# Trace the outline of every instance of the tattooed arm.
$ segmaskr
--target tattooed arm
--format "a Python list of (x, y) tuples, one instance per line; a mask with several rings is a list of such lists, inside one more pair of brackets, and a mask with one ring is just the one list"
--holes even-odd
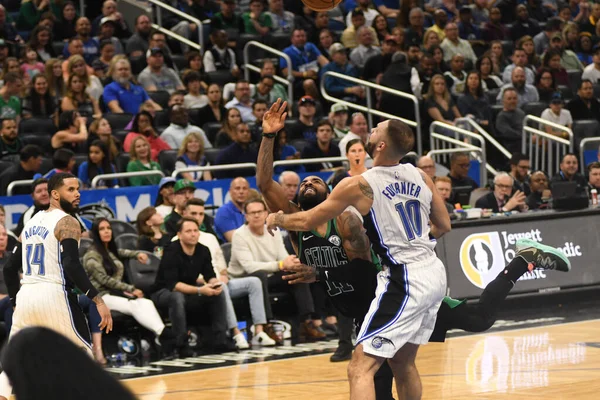
[(363, 215), (367, 214), (372, 206), (373, 198), (373, 191), (362, 175), (343, 179), (334, 189), (325, 201), (309, 211), (305, 211), (287, 215), (282, 213), (270, 214), (267, 220), (267, 228), (272, 229), (276, 227), (280, 227), (289, 231), (306, 231), (314, 228), (338, 216), (345, 211), (348, 206), (353, 206)]
[(370, 242), (366, 234), (366, 231), (360, 218), (354, 213), (350, 211), (346, 211), (337, 218), (337, 223), (343, 246), (347, 254), (350, 261), (356, 258), (371, 261), (371, 249)]

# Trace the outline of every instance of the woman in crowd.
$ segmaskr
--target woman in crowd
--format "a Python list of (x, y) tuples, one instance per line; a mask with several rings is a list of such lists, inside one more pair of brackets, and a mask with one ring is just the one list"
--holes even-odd
[(334, 37), (332, 32), (328, 29), (322, 29), (319, 33), (319, 43), (317, 47), (326, 58), (331, 61), (332, 60), (329, 51), (330, 46), (334, 43)]
[(37, 57), (38, 61), (45, 63), (51, 59), (57, 57), (57, 55), (52, 45), (51, 40), (51, 34), (50, 30), (42, 26), (38, 26), (32, 31), (28, 45), (30, 47), (36, 52)]
[(580, 61), (586, 66), (593, 63), (593, 44), (591, 34), (588, 32), (581, 32), (579, 35), (579, 40), (578, 45), (576, 49), (576, 53)]
[(372, 28), (376, 31), (379, 43), (383, 43), (384, 40), (386, 36), (390, 34), (390, 32), (387, 20), (383, 15), (377, 15), (374, 19), (372, 24)]
[(188, 93), (184, 97), (184, 107), (188, 109), (201, 108), (206, 106), (209, 101), (208, 97), (204, 94), (204, 90), (202, 86), (203, 82), (201, 78), (200, 74), (194, 71), (190, 71), (184, 75), (183, 82), (187, 89)]
[(493, 73), (493, 64), (492, 59), (488, 56), (484, 55), (476, 61), (476, 69), (479, 73), (481, 77), (482, 82), (484, 83), (487, 90), (500, 89), (503, 84), (502, 80), (498, 76)]
[(161, 259), (165, 247), (169, 245), (171, 241), (166, 232), (161, 229), (164, 222), (164, 217), (159, 213), (155, 207), (150, 206), (145, 208), (138, 214), (136, 223), (138, 232), (139, 234), (138, 249), (152, 253)]
[(204, 71), (202, 57), (198, 51), (193, 50), (189, 51), (185, 54), (186, 62), (186, 67), (182, 73), (182, 77), (185, 78), (185, 76), (191, 72), (197, 73), (200, 77), (201, 85), (200, 83), (202, 92), (206, 92), (208, 88), (206, 75)]
[(51, 139), (52, 149), (67, 148), (71, 150), (76, 150), (78, 144), (86, 141), (88, 137), (88, 133), (86, 125), (86, 118), (80, 116), (77, 111), (72, 110), (61, 113), (59, 117), (59, 123), (58, 127), (59, 131), (54, 134)]
[[(208, 104), (199, 110), (199, 120), (208, 123), (220, 122), (227, 111), (225, 107), (225, 102), (222, 97), (222, 89), (217, 83), (213, 83), (209, 85), (207, 90)], [(214, 138), (208, 138), (213, 144), (214, 142)]]
[(479, 73), (476, 71), (472, 71), (467, 74), (466, 82), (463, 95), (459, 96), (457, 103), (458, 109), (462, 115), (471, 115), (476, 122), (489, 132), (494, 124), (492, 111), (489, 102), (483, 92), (482, 83)]
[(564, 40), (564, 48), (572, 51), (576, 51), (579, 46), (579, 26), (575, 23), (569, 22), (564, 25), (564, 27), (562, 32), (562, 36)]
[[(92, 180), (98, 175), (107, 174), (117, 172), (110, 160), (110, 155), (107, 146), (100, 140), (96, 140), (90, 144), (88, 152), (88, 160), (84, 162), (79, 166), (78, 173), (78, 177), (85, 188), (90, 188)], [(111, 179), (109, 180), (100, 180), (96, 188), (111, 188), (118, 185), (117, 179)]]
[(542, 67), (550, 70), (553, 76), (554, 81), (556, 85), (568, 86), (569, 82), (568, 75), (566, 70), (561, 64), (561, 51), (553, 49), (548, 49), (544, 55), (543, 60)]
[(60, 14), (60, 10), (59, 6), (55, 0), (22, 0), (17, 21), (17, 28), (20, 30), (32, 30), (40, 23), (43, 15), (49, 12), (52, 14), (55, 20)]
[(88, 94), (85, 80), (77, 75), (74, 74), (69, 76), (66, 89), (66, 93), (61, 102), (61, 108), (62, 112), (74, 110), (77, 110), (81, 116), (88, 118), (90, 120), (100, 118), (102, 115), (98, 102)]
[(167, 338), (169, 330), (165, 330), (165, 326), (152, 301), (146, 298), (144, 293), (138, 288), (123, 281), (124, 267), (122, 259), (136, 259), (141, 263), (148, 263), (148, 254), (138, 251), (118, 248), (115, 242), (109, 220), (105, 218), (98, 218), (93, 222), (89, 237), (95, 242), (87, 251), (83, 258), (83, 265), (93, 285), (97, 290), (109, 309), (131, 316), (143, 327), (153, 332), (156, 336), (156, 341), (160, 346), (160, 340)]
[(434, 67), (433, 69), (439, 73), (443, 73), (444, 72), (449, 71), (449, 69), (447, 65), (444, 61), (444, 53), (440, 46), (438, 45), (433, 45), (430, 47), (430, 51), (432, 55), (434, 63)]
[(33, 78), (29, 92), (29, 95), (22, 100), (21, 109), (23, 119), (32, 117), (41, 118), (52, 118), (55, 123), (58, 121), (58, 108), (49, 90), (49, 86), (45, 75), (38, 75)]
[(226, 111), (223, 117), (222, 126), (221, 131), (219, 131), (216, 137), (215, 142), (215, 147), (219, 148), (223, 148), (233, 143), (235, 138), (236, 132), (236, 128), (241, 122), (241, 115), (238, 109), (233, 107)]
[[(146, 171), (155, 170), (160, 171), (161, 169), (160, 165), (151, 159), (151, 152), (150, 145), (145, 136), (137, 136), (132, 140), (130, 151), (130, 160), (127, 166), (127, 172)], [(160, 180), (160, 176), (158, 175), (153, 175), (134, 177), (129, 177), (129, 182), (131, 186), (135, 186), (154, 185), (158, 184)]]
[(141, 111), (134, 117), (131, 130), (125, 138), (123, 146), (125, 151), (130, 151), (133, 140), (139, 136), (143, 136), (151, 146), (151, 160), (158, 161), (158, 154), (163, 150), (170, 150), (170, 146), (160, 138), (154, 126), (154, 118), (150, 112), (146, 111)]
[(61, 62), (60, 59), (52, 58), (46, 62), (45, 67), (45, 74), (48, 82), (49, 88), (51, 94), (56, 100), (60, 100), (64, 94), (66, 85), (63, 78)]
[[(101, 41), (99, 46), (100, 52), (100, 56), (98, 60), (104, 68), (108, 69), (113, 58), (115, 54), (115, 47), (113, 42), (107, 39)], [(101, 81), (102, 82), (102, 78), (99, 78)]]
[(158, 213), (164, 218), (172, 212), (174, 205), (173, 201), (174, 187), (176, 180), (170, 177), (165, 177), (160, 180), (158, 190), (158, 194), (154, 205)]
[(32, 78), (39, 74), (43, 74), (45, 70), (45, 67), (43, 62), (38, 61), (38, 57), (37, 53), (34, 49), (29, 46), (27, 46), (24, 50), (21, 57), (23, 61), (20, 66), (21, 73), (25, 81), (26, 82), (30, 82)]
[[(209, 164), (204, 156), (204, 147), (202, 135), (196, 132), (190, 132), (184, 139), (178, 153), (178, 157), (175, 166), (176, 169), (199, 166), (208, 166)], [(203, 180), (208, 181), (213, 179), (210, 171), (199, 171), (197, 172), (185, 172), (180, 174), (183, 179), (186, 179), (194, 182)]]
[(517, 49), (523, 49), (527, 55), (528, 61), (528, 67), (534, 70), (540, 67), (541, 61), (535, 51), (535, 45), (532, 37), (528, 35), (525, 35), (518, 40), (515, 45)]
[[(279, 131), (279, 132), (273, 148), (274, 154), (274, 161), (287, 160), (300, 159), (300, 152), (298, 152), (296, 148), (288, 144), (288, 136), (287, 132), (284, 127), (283, 129)], [(290, 166), (279, 166), (275, 167), (274, 172), (276, 174), (280, 174), (284, 171), (294, 171), (297, 173), (302, 173), (306, 172), (306, 168), (302, 165), (292, 165)]]
[(54, 40), (59, 41), (64, 41), (69, 39), (77, 35), (75, 28), (77, 17), (76, 9), (74, 3), (70, 1), (66, 1), (62, 7), (62, 12), (60, 20), (60, 23), (56, 24), (53, 30), (54, 32)]
[(367, 171), (365, 163), (367, 155), (365, 146), (361, 139), (352, 139), (346, 145), (346, 156), (349, 162), (350, 169), (337, 172), (334, 176), (331, 183), (333, 189), (343, 178), (360, 175)]
[(102, 141), (108, 150), (109, 160), (114, 161), (120, 152), (121, 144), (112, 134), (112, 129), (109, 122), (104, 117), (93, 121), (89, 128), (89, 137), (87, 141), (88, 147), (95, 141), (98, 140)]
[(460, 111), (458, 109), (447, 88), (445, 78), (439, 74), (432, 77), (428, 92), (424, 97), (425, 99), (425, 108), (432, 121), (437, 121), (449, 124), (454, 125), (454, 120), (461, 117)]
[(434, 46), (439, 46), (441, 42), (439, 38), (439, 36), (436, 32), (432, 30), (429, 30), (424, 33), (423, 40), (423, 49), (431, 52), (431, 47)]
[(551, 70), (547, 68), (543, 67), (539, 69), (535, 79), (535, 87), (537, 88), (539, 96), (539, 101), (541, 102), (550, 103), (552, 96), (556, 91), (556, 84)]
[(488, 55), (491, 59), (493, 63), (493, 73), (496, 75), (500, 75), (505, 68), (512, 62), (505, 57), (503, 49), (502, 42), (500, 41), (493, 41), (490, 45), (490, 50), (484, 55)]
[(94, 99), (98, 101), (103, 92), (104, 88), (99, 78), (94, 75), (92, 69), (88, 70), (88, 66), (82, 56), (78, 55), (73, 55), (68, 59), (66, 75), (62, 77), (68, 81), (68, 78), (73, 75), (76, 75), (82, 79), (86, 86), (86, 92)]

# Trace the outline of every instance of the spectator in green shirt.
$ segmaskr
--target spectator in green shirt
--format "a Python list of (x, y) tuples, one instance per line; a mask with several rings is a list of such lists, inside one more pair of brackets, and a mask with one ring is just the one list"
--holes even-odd
[[(151, 160), (150, 143), (142, 136), (138, 136), (132, 142), (130, 150), (130, 161), (127, 166), (127, 172), (147, 171), (156, 170), (160, 172), (161, 168), (158, 163)], [(157, 185), (161, 179), (161, 175), (149, 175), (147, 176), (130, 177), (129, 182), (131, 186)]]
[(32, 30), (39, 22), (43, 13), (50, 11), (59, 20), (62, 16), (62, 9), (56, 4), (55, 0), (23, 0), (19, 12), (19, 16), (17, 22), (17, 27), (21, 30)]
[(250, 12), (243, 13), (242, 17), (244, 28), (244, 33), (265, 36), (271, 31), (273, 25), (270, 14), (264, 12), (264, 8), (262, 0), (250, 0)]
[(14, 72), (9, 72), (4, 77), (4, 85), (0, 90), (0, 119), (18, 119), (21, 113), (21, 104), (18, 96), (19, 96), (22, 90), (23, 82), (18, 73)]

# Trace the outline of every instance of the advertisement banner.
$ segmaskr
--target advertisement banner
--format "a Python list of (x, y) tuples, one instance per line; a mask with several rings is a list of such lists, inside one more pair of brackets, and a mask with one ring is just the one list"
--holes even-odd
[(515, 256), (515, 245), (518, 239), (525, 238), (558, 248), (571, 260), (572, 270), (567, 273), (552, 271), (535, 270), (524, 275), (516, 284), (511, 293), (535, 292), (575, 286), (589, 285), (600, 283), (600, 270), (597, 266), (597, 248), (600, 241), (600, 233), (597, 229), (599, 209), (573, 213), (562, 213), (557, 219), (556, 214), (548, 219), (519, 218), (515, 217), (494, 223), (470, 224), (466, 226), (455, 225), (450, 232), (438, 241), (438, 255), (446, 266), (448, 273), (448, 285), (451, 296), (457, 298), (478, 297), (486, 286), (496, 277)]
[[(115, 213), (115, 218), (124, 221), (135, 221), (139, 212), (143, 209), (154, 204), (157, 196), (157, 186), (139, 186), (113, 189), (81, 190), (81, 206), (92, 204), (100, 204), (110, 207)], [(204, 181), (194, 183), (196, 187), (195, 197), (203, 199), (208, 206), (220, 206), (230, 200), (229, 191), (231, 179)], [(17, 224), (20, 217), (32, 204), (32, 198), (28, 195), (17, 195), (19, 196), (0, 197), (0, 204), (5, 207), (6, 215), (6, 225), (8, 229), (14, 228)], [(326, 181), (331, 176), (332, 172), (320, 172), (322, 173), (301, 174), (301, 178), (310, 175), (317, 175)], [(256, 179), (252, 177), (248, 179), (251, 188), (256, 189)]]

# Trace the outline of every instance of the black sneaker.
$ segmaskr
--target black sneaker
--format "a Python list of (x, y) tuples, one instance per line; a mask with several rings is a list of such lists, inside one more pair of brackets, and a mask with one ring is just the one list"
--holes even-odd
[(353, 351), (352, 347), (345, 345), (339, 345), (334, 354), (330, 357), (330, 361), (333, 362), (338, 362), (347, 361), (351, 359), (352, 357), (352, 351)]
[(561, 252), (557, 249), (550, 246), (547, 246), (532, 240), (526, 239), (519, 239), (516, 244), (517, 256), (521, 256), (525, 261), (533, 265), (534, 269), (555, 270), (569, 272), (571, 268), (570, 260)]
[(183, 358), (194, 357), (195, 355), (194, 351), (188, 346), (186, 345), (181, 347), (178, 350), (178, 356), (179, 358)]

